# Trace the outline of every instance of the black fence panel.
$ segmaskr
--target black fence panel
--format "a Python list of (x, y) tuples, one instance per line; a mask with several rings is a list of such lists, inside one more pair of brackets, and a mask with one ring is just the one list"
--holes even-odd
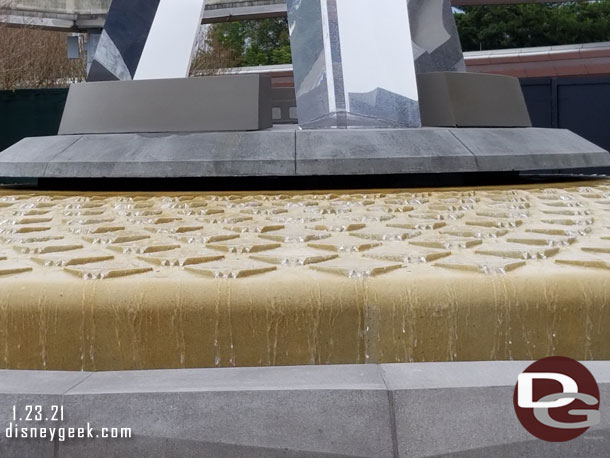
[(6, 148), (26, 137), (56, 135), (58, 131), (68, 92), (68, 89), (34, 89), (32, 90), (0, 91), (0, 152)]
[(521, 79), (521, 85), (532, 122), (535, 127), (553, 127), (553, 98), (551, 78), (531, 78), (531, 79)]
[(521, 83), (533, 125), (537, 127), (552, 127), (569, 129), (605, 149), (610, 151), (610, 75), (602, 77), (567, 77), (522, 79)]

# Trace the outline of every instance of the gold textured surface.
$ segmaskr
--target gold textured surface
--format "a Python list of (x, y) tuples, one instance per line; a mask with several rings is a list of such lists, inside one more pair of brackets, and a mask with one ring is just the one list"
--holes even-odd
[(610, 359), (610, 181), (507, 187), (300, 193), (59, 193), (0, 190), (0, 367), (19, 369), (111, 370), (155, 368), (468, 360), (535, 359), (554, 354), (583, 359)]

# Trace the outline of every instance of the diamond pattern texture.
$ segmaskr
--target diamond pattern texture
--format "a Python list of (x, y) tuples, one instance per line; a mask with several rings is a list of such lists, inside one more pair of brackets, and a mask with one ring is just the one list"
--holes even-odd
[(376, 192), (352, 194), (329, 193), (307, 194), (183, 195), (83, 196), (28, 194), (0, 196), (0, 269), (4, 275), (36, 275), (48, 269), (61, 269), (73, 274), (76, 264), (83, 280), (110, 279), (126, 275), (155, 275), (170, 278), (177, 268), (193, 275), (203, 269), (185, 267), (212, 263), (209, 271), (234, 271), (239, 261), (248, 260), (276, 265), (278, 269), (253, 269), (255, 275), (269, 275), (281, 269), (311, 269), (333, 275), (351, 271), (361, 276), (383, 275), (395, 269), (375, 268), (373, 260), (398, 263), (410, 270), (402, 275), (414, 275), (418, 270), (443, 273), (439, 268), (452, 268), (480, 273), (508, 275), (526, 266), (539, 267), (551, 263), (586, 268), (607, 268), (610, 258), (610, 186), (604, 183), (593, 186), (558, 188), (445, 191), (431, 192)]
[(121, 194), (0, 190), (0, 367), (13, 369), (102, 370), (424, 361), (537, 359), (554, 354), (581, 359), (610, 359), (610, 298), (610, 181), (599, 180), (594, 182), (433, 190), (392, 190), (273, 193), (155, 193)]

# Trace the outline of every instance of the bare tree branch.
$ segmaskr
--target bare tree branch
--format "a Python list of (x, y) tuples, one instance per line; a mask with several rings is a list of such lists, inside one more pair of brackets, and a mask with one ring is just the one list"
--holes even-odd
[(67, 34), (63, 32), (56, 32), (36, 29), (30, 22), (19, 26), (14, 26), (7, 23), (11, 0), (0, 0), (0, 90), (10, 90), (26, 88), (62, 87), (85, 78), (85, 59), (72, 60), (67, 58)]

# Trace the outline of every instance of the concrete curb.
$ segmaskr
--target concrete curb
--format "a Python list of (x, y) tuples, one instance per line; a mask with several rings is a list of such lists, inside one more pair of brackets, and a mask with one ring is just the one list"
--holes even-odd
[[(568, 457), (577, 456), (606, 456), (610, 445), (610, 362), (585, 362), (600, 386), (602, 423), (574, 441), (556, 444), (547, 443), (530, 436), (518, 422), (513, 409), (512, 398), (516, 378), (530, 363), (523, 362), (422, 363), (403, 364), (138, 371), (92, 373), (25, 371), (0, 371), (0, 411), (4, 412), (0, 448), (2, 456), (71, 457), (327, 457), (504, 456)], [(32, 405), (64, 405), (66, 419), (60, 426), (77, 427), (90, 423), (97, 433), (101, 427), (131, 427), (132, 439), (72, 439), (65, 442), (27, 439), (6, 439), (4, 431), (11, 419), (13, 406)], [(52, 421), (34, 425), (57, 427)]]

